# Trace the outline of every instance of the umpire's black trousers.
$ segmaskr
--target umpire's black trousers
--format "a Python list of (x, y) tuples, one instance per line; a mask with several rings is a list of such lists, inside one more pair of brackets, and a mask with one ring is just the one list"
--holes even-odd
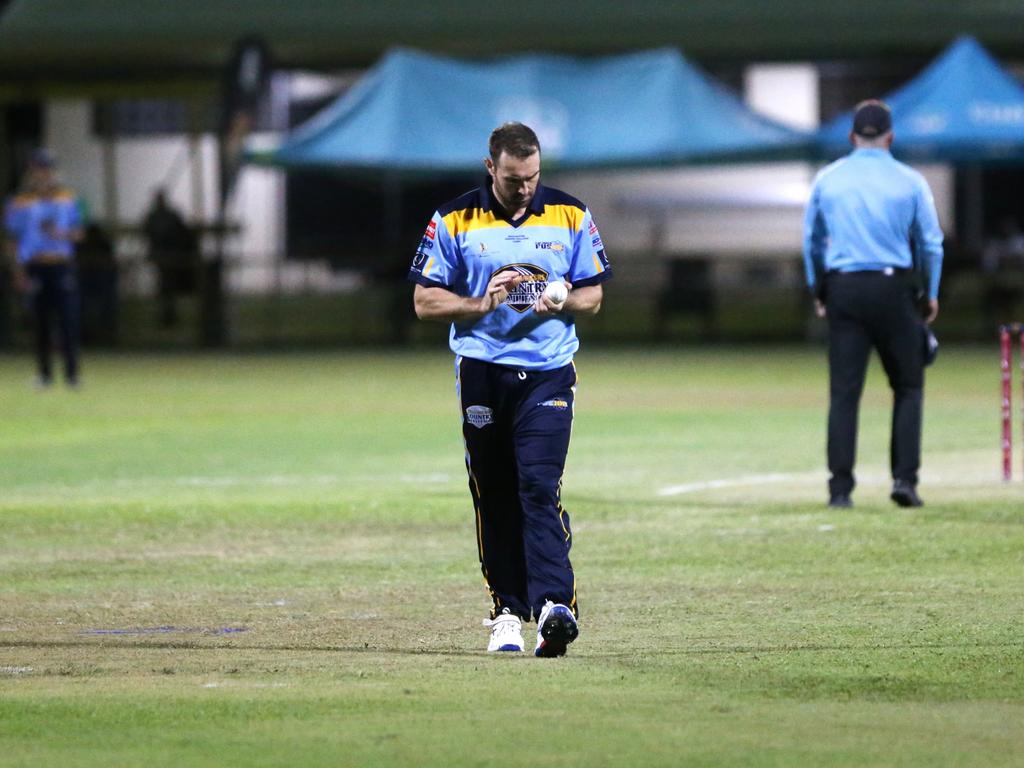
[(916, 305), (914, 289), (901, 270), (872, 272), (830, 273), (826, 276), (826, 301), (829, 337), (830, 403), (828, 430), (828, 460), (831, 476), (829, 487), (832, 494), (849, 494), (853, 491), (859, 405), (872, 346), (878, 351), (894, 397), (890, 451), (892, 477), (916, 486), (920, 461), (924, 373), (924, 348), (920, 314)]
[(30, 263), (27, 267), (34, 320), (38, 375), (42, 381), (50, 381), (52, 377), (51, 358), (53, 316), (57, 318), (66, 381), (74, 383), (78, 378), (79, 324), (79, 305), (76, 269), (70, 264), (52, 264)]
[(526, 371), (461, 357), (456, 362), (470, 488), (476, 511), (478, 552), (485, 581), (492, 599), (492, 618), (506, 608), (526, 621), (539, 616), (546, 600), (567, 605), (577, 613), (574, 573), (569, 558), (572, 538), (569, 517), (560, 502), (561, 480), (570, 439), (576, 378), (573, 364), (551, 371)]

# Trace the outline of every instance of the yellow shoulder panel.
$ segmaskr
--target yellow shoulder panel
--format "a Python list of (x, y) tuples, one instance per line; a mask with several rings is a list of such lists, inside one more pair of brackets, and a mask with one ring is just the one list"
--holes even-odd
[[(476, 208), (468, 208), (447, 214), (443, 220), (453, 238), (463, 233), (480, 229), (510, 226), (508, 222), (491, 212)], [(549, 226), (566, 228), (574, 232), (579, 231), (583, 223), (584, 211), (574, 205), (546, 205), (542, 214), (533, 214), (521, 226)]]
[(576, 206), (559, 204), (551, 205), (545, 205), (543, 214), (531, 216), (523, 226), (550, 226), (567, 228), (574, 232), (579, 231), (582, 226), (585, 212)]
[(451, 212), (442, 218), (452, 239), (463, 233), (480, 229), (509, 226), (507, 222), (497, 216), (492, 212), (473, 207)]

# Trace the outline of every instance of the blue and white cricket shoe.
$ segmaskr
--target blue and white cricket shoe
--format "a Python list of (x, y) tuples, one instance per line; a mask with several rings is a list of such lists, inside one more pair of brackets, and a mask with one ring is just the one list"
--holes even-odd
[(567, 646), (577, 638), (579, 632), (577, 623), (572, 611), (566, 606), (562, 604), (556, 604), (549, 600), (545, 605), (538, 620), (537, 645), (535, 649), (535, 657), (554, 657), (563, 656), (566, 652)]
[(483, 625), (491, 628), (491, 633), (487, 651), (492, 652), (521, 652), (525, 649), (521, 630), (522, 624), (520, 617), (510, 613), (507, 607), (496, 618), (483, 620)]

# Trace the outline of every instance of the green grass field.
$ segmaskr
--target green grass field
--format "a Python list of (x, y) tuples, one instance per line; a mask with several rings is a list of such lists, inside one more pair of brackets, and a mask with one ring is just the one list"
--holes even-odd
[(563, 497), (573, 521), (582, 618), (580, 639), (562, 660), (484, 654), (487, 601), (479, 571), (448, 353), (86, 358), (84, 392), (32, 392), (27, 358), (0, 357), (0, 766), (92, 766), (1020, 766), (1024, 756), (1024, 483), (1000, 483), (996, 350), (945, 349), (927, 384), (922, 510), (897, 510), (887, 499), (889, 393), (876, 365), (862, 406), (860, 481), (854, 511), (825, 509), (824, 433), (826, 376), (823, 350), (745, 348), (722, 350), (586, 350), (580, 355), (577, 415)]

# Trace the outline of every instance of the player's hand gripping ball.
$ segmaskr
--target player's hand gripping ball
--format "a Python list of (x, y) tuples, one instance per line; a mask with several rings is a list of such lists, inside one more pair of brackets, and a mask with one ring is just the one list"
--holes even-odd
[(568, 290), (564, 282), (560, 281), (553, 281), (548, 283), (543, 293), (552, 303), (560, 305), (564, 303), (568, 295)]

